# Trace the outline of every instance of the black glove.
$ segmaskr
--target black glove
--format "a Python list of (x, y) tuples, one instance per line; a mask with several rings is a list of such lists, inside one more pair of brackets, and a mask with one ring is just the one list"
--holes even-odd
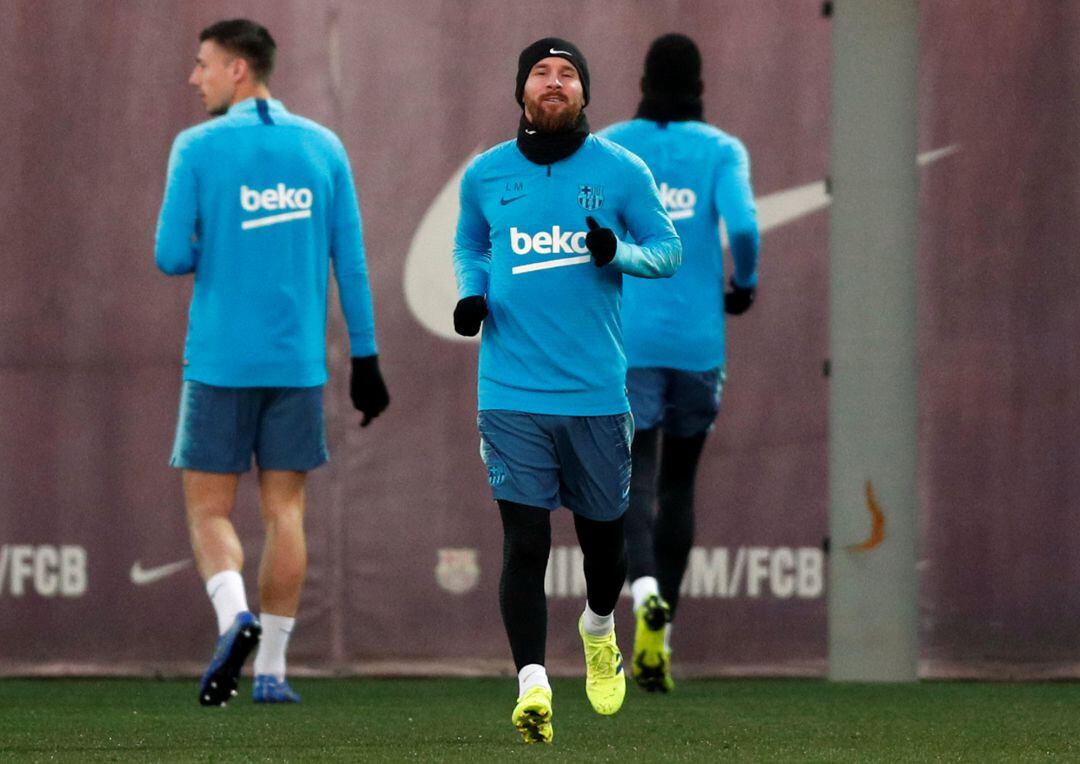
[(388, 392), (378, 366), (378, 355), (362, 357), (353, 357), (350, 384), (350, 397), (355, 408), (362, 413), (361, 427), (365, 427), (376, 417), (387, 408), (389, 401)]
[(462, 298), (456, 305), (453, 316), (455, 332), (463, 336), (470, 337), (474, 336), (479, 332), (482, 322), (488, 313), (487, 302), (481, 294)]
[(752, 305), (755, 299), (756, 291), (755, 287), (740, 287), (735, 283), (733, 277), (729, 281), (730, 288), (724, 295), (724, 309), (727, 314), (736, 315), (740, 315), (749, 309)]
[(614, 233), (610, 228), (600, 227), (597, 221), (591, 216), (587, 216), (586, 221), (590, 230), (586, 236), (586, 246), (591, 253), (595, 267), (601, 267), (612, 261), (615, 255), (617, 247), (617, 239)]

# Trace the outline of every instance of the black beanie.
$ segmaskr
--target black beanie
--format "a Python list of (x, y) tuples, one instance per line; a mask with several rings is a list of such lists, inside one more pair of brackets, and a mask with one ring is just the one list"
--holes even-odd
[(524, 106), (523, 94), (525, 83), (531, 70), (539, 61), (549, 57), (560, 57), (572, 63), (577, 70), (582, 85), (584, 105), (588, 105), (590, 98), (589, 86), (590, 82), (588, 67), (585, 57), (575, 45), (561, 38), (549, 37), (538, 40), (524, 49), (519, 56), (515, 95), (519, 105)]
[(645, 71), (641, 84), (643, 93), (659, 95), (663, 94), (700, 96), (703, 88), (701, 77), (701, 58), (699, 50), (693, 40), (683, 34), (667, 34), (656, 39), (649, 48), (645, 62)]

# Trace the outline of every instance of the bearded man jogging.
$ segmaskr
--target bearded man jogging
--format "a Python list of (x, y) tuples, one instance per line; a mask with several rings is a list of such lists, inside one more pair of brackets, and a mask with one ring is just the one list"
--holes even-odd
[(588, 596), (578, 626), (585, 653), (586, 693), (596, 712), (613, 715), (622, 705), (627, 683), (614, 630), (614, 609), (626, 572), (623, 523), (629, 489), (632, 421), (624, 387), (626, 368), (619, 314), (624, 273), (651, 278), (669, 277), (680, 264), (681, 246), (646, 165), (627, 151), (590, 133), (584, 110), (590, 99), (588, 65), (579, 48), (565, 40), (545, 37), (529, 46), (519, 56), (515, 95), (523, 110), (516, 140), (501, 143), (473, 160), (463, 177), (454, 258), (460, 300), (454, 312), (455, 330), (469, 337), (483, 328), (479, 362), (478, 419), (482, 453), (504, 531), (504, 557), (500, 585), (500, 606), (519, 680), (518, 699), (511, 718), (526, 742), (552, 741), (552, 692), (545, 668), (547, 617), (544, 578), (551, 542), (550, 513), (561, 506), (571, 509), (583, 557)]

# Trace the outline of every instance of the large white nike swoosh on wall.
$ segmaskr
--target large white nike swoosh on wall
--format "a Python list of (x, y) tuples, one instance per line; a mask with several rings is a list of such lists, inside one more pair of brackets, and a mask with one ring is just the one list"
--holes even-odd
[(468, 342), (480, 339), (462, 337), (454, 332), (452, 314), (457, 302), (457, 291), (452, 259), (453, 244), (459, 212), (459, 185), (470, 160), (471, 155), (457, 170), (439, 192), (418, 225), (407, 254), (404, 267), (404, 291), (407, 305), (417, 320), (428, 330), (447, 339)]
[[(458, 187), (471, 156), (457, 170), (440, 191), (419, 223), (407, 253), (404, 269), (404, 290), (407, 304), (416, 319), (429, 331), (448, 340), (463, 342), (478, 342), (479, 336), (470, 338), (458, 336), (453, 329), (452, 314), (457, 301), (456, 284), (452, 260), (453, 241), (459, 212)], [(759, 229), (762, 234), (828, 207), (831, 201), (824, 180), (756, 197)], [(920, 154), (917, 158), (919, 166), (924, 166), (955, 153), (959, 148), (958, 143)]]
[[(759, 231), (763, 234), (768, 231), (794, 221), (828, 206), (832, 200), (826, 190), (826, 184), (823, 180), (755, 198), (758, 212)], [(918, 155), (917, 162), (919, 166), (924, 166), (947, 156), (958, 150), (959, 144), (955, 144)]]

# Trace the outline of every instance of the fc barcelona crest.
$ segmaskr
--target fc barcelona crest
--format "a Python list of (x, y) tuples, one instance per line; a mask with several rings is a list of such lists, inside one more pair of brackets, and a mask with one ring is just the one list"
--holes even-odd
[(438, 550), (438, 562), (435, 570), (436, 580), (443, 589), (454, 594), (463, 594), (473, 589), (477, 585), (480, 574), (480, 569), (477, 557), (477, 550), (472, 548), (444, 548)]
[(580, 185), (577, 200), (580, 206), (587, 211), (593, 211), (598, 209), (602, 206), (604, 198), (602, 186)]

